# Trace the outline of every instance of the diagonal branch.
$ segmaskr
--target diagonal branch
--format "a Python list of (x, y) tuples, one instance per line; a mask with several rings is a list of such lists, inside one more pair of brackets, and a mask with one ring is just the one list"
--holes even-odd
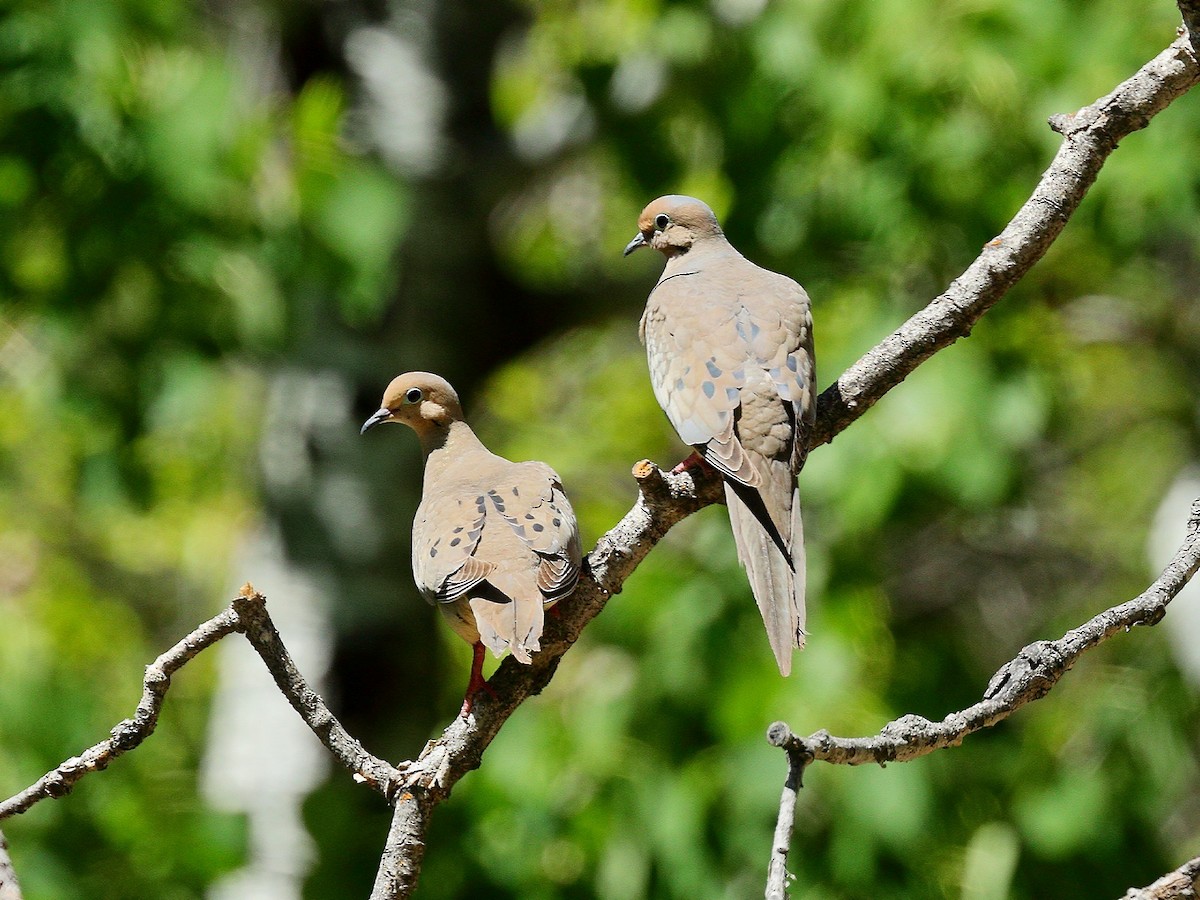
[(979, 702), (936, 723), (911, 714), (886, 725), (878, 735), (865, 738), (839, 738), (821, 730), (807, 738), (796, 737), (784, 723), (774, 723), (768, 733), (770, 743), (810, 760), (852, 765), (906, 761), (943, 748), (959, 745), (967, 735), (1003, 720), (1025, 704), (1045, 696), (1081, 655), (1119, 633), (1140, 625), (1154, 625), (1163, 618), (1168, 605), (1200, 568), (1200, 498), (1193, 503), (1184, 541), (1158, 578), (1140, 596), (1104, 611), (1055, 641), (1041, 641), (1023, 648), (1017, 657), (996, 671)]
[(174, 674), (198, 654), (231, 633), (242, 632), (267, 665), (282, 693), (322, 742), (357, 779), (384, 794), (399, 774), (396, 769), (366, 752), (358, 741), (349, 735), (298, 672), (266, 611), (265, 598), (247, 583), (230, 607), (198, 627), (148, 666), (143, 680), (143, 694), (133, 718), (124, 720), (112, 729), (111, 736), (59, 765), (28, 788), (0, 802), (0, 820), (22, 813), (43, 799), (64, 797), (84, 775), (104, 769), (122, 754), (137, 747), (154, 732)]
[(1194, 900), (1197, 896), (1197, 888), (1200, 883), (1200, 856), (1192, 859), (1175, 870), (1163, 876), (1147, 887), (1139, 889), (1130, 888), (1121, 900)]
[[(933, 354), (970, 333), (973, 326), (1044, 255), (1082, 201), (1109, 155), (1124, 137), (1147, 126), (1151, 118), (1200, 81), (1200, 65), (1186, 33), (1113, 91), (1072, 115), (1053, 116), (1050, 126), (1065, 137), (1057, 154), (1034, 191), (1000, 235), (987, 243), (978, 258), (939, 296), (859, 360), (820, 396), (813, 446), (829, 442)], [(1184, 0), (1183, 4), (1200, 9), (1200, 0)]]
[(159, 657), (145, 671), (142, 696), (132, 719), (123, 720), (112, 729), (110, 737), (67, 760), (26, 789), (0, 803), (0, 820), (24, 812), (42, 799), (62, 797), (69, 793), (80, 779), (91, 772), (105, 769), (117, 757), (141, 744), (155, 729), (172, 677), (179, 669), (203, 650), (237, 630), (237, 617), (232, 609), (227, 609), (200, 626)]

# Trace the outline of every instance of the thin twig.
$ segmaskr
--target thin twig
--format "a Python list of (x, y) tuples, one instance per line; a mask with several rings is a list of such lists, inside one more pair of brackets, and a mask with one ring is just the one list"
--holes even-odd
[(266, 599), (247, 583), (231, 606), (193, 631), (146, 668), (142, 697), (133, 718), (125, 720), (112, 729), (111, 736), (59, 765), (29, 787), (0, 803), (0, 820), (22, 813), (41, 800), (65, 796), (86, 774), (106, 768), (115, 758), (139, 745), (154, 732), (173, 675), (200, 652), (230, 634), (241, 631), (266, 663), (280, 690), (321, 741), (357, 779), (387, 797), (399, 773), (394, 767), (368, 753), (344, 728), (298, 672), (266, 610)]
[(139, 745), (153, 733), (172, 677), (181, 667), (203, 650), (236, 630), (239, 621), (233, 609), (227, 609), (200, 626), (160, 656), (145, 671), (142, 696), (132, 719), (123, 720), (113, 728), (109, 737), (67, 760), (40, 778), (32, 785), (0, 803), (0, 820), (24, 812), (41, 800), (62, 797), (69, 793), (80, 779), (91, 772), (104, 769), (116, 758)]
[(787, 725), (781, 722), (775, 722), (768, 731), (768, 741), (774, 746), (784, 748), (788, 761), (788, 774), (781, 797), (769, 864), (765, 900), (787, 900), (789, 877), (787, 862), (793, 830), (798, 791), (802, 784), (804, 770), (812, 760), (798, 748)]
[(262, 659), (284, 696), (308, 726), (344, 767), (353, 773), (356, 780), (387, 796), (400, 773), (394, 767), (366, 751), (358, 740), (348, 733), (317, 693), (310, 688), (293, 661), (267, 611), (265, 597), (247, 583), (231, 605), (239, 620), (239, 629)]
[(8, 844), (3, 832), (0, 832), (0, 900), (22, 900), (22, 894), (14, 867), (8, 852)]

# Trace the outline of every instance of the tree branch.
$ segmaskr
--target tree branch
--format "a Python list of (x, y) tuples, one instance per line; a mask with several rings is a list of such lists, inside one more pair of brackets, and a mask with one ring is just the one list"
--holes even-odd
[(148, 666), (143, 681), (143, 694), (132, 719), (123, 720), (112, 729), (110, 737), (67, 760), (26, 789), (0, 803), (0, 820), (24, 812), (42, 799), (62, 797), (69, 793), (80, 779), (91, 772), (105, 769), (116, 758), (139, 745), (154, 732), (172, 675), (204, 649), (237, 630), (238, 621), (233, 609), (227, 609), (201, 625)]
[[(853, 765), (904, 761), (961, 743), (965, 736), (1004, 719), (1025, 704), (1043, 697), (1085, 652), (1118, 633), (1140, 625), (1154, 625), (1164, 617), (1168, 605), (1200, 567), (1200, 498), (1193, 503), (1184, 541), (1169, 564), (1149, 588), (1134, 599), (1104, 611), (1055, 641), (1040, 641), (1023, 648), (1015, 659), (1001, 667), (992, 678), (981, 701), (936, 723), (912, 714), (887, 724), (878, 735), (866, 738), (840, 738), (820, 730), (806, 739), (792, 735), (783, 722), (773, 724), (768, 739), (789, 752), (797, 752), (810, 760)], [(780, 729), (789, 731), (783, 738)]]
[[(1056, 155), (1031, 196), (997, 238), (987, 242), (978, 258), (939, 296), (858, 361), (819, 397), (813, 447), (827, 442), (865, 412), (930, 356), (971, 332), (972, 327), (1043, 256), (1082, 201), (1107, 158), (1123, 138), (1147, 125), (1152, 117), (1200, 81), (1200, 64), (1186, 33), (1115, 90), (1072, 115), (1054, 116), (1050, 126), (1065, 137)], [(1180, 4), (1196, 11), (1200, 0), (1184, 0)]]
[(802, 781), (804, 771), (812, 759), (804, 753), (798, 745), (789, 740), (793, 735), (783, 722), (775, 722), (768, 731), (769, 742), (784, 749), (788, 759), (789, 770), (781, 798), (769, 864), (765, 900), (788, 900), (789, 874), (786, 867), (794, 825), (795, 810), (799, 788), (803, 786)]
[[(964, 710), (950, 714), (937, 724), (916, 715), (907, 715), (886, 725), (877, 736), (862, 738), (839, 738), (821, 730), (807, 738), (798, 738), (784, 722), (775, 722), (768, 730), (767, 741), (788, 753), (789, 773), (781, 804), (768, 881), (767, 900), (784, 900), (785, 865), (794, 814), (795, 790), (805, 767), (815, 760), (852, 765), (906, 761), (961, 743), (967, 735), (1007, 718), (1019, 708), (1046, 695), (1084, 652), (1135, 626), (1157, 624), (1163, 617), (1169, 604), (1200, 568), (1200, 497), (1193, 504), (1182, 544), (1158, 578), (1139, 597), (1105, 610), (1057, 640), (1037, 642), (1022, 649), (1017, 657), (1000, 668), (989, 682), (981, 701)], [(1159, 897), (1196, 896), (1172, 893), (1137, 893), (1128, 895), (1146, 900)], [(1200, 870), (1200, 858), (1185, 866), (1194, 878)], [(1145, 889), (1152, 891), (1184, 869)]]
[(124, 720), (112, 729), (110, 737), (67, 760), (26, 789), (0, 803), (0, 820), (25, 812), (40, 800), (66, 796), (80, 779), (91, 772), (105, 769), (115, 758), (136, 747), (154, 732), (173, 674), (202, 651), (232, 633), (242, 632), (263, 660), (284, 695), (326, 747), (361, 782), (386, 795), (399, 774), (395, 768), (366, 752), (344, 729), (317, 694), (309, 688), (292, 661), (266, 610), (265, 598), (247, 583), (229, 608), (205, 622), (148, 666), (143, 681), (143, 693), (133, 718)]
[(1130, 888), (1121, 900), (1194, 900), (1197, 896), (1197, 886), (1200, 881), (1200, 856), (1184, 864), (1174, 871), (1163, 876), (1147, 887), (1142, 889)]
[(16, 873), (8, 853), (8, 845), (4, 834), (0, 831), (0, 900), (22, 900), (22, 895)]

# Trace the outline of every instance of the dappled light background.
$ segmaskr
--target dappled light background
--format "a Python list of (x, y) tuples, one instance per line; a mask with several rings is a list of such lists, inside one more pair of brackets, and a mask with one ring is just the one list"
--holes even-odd
[[(629, 466), (644, 456), (669, 465), (684, 455), (650, 393), (636, 322), (661, 261), (621, 255), (643, 203), (664, 192), (696, 193), (714, 206), (734, 244), (755, 261), (798, 278), (813, 296), (821, 387), (949, 284), (1025, 200), (1060, 141), (1045, 121), (1100, 97), (1173, 40), (1179, 14), (1169, 0), (679, 0), (554, 1), (10, 0), (0, 5), (0, 795), (14, 793), (133, 713), (144, 665), (251, 581), (267, 595), (289, 645), (351, 731), (388, 760), (410, 758), (459, 708), (470, 655), (412, 588), (407, 538), (421, 483), (417, 442), (401, 428), (357, 434), (393, 374), (432, 369), (454, 382), (480, 435), (496, 453), (548, 461), (565, 479), (590, 546), (635, 500)], [(761, 892), (785, 760), (763, 740), (769, 723), (863, 735), (908, 712), (936, 719), (977, 699), (998, 664), (1144, 588), (1181, 536), (1200, 454), (1200, 96), (1184, 96), (1120, 148), (1048, 257), (964, 340), (932, 359), (831, 445), (814, 451), (803, 473), (812, 637), (789, 680), (779, 678), (720, 508), (675, 527), (567, 656), (550, 688), (519, 711), (433, 821), (419, 898), (743, 898)], [(959, 748), (886, 769), (819, 766), (808, 771), (791, 865), (795, 897), (1009, 898), (1117, 896), (1200, 853), (1199, 597), (1182, 597), (1161, 627), (1120, 637), (1085, 659), (1048, 698)], [(156, 735), (110, 768), (3, 826), (28, 897), (365, 897), (390, 818), (382, 802), (329, 764), (240, 646), (220, 647), (177, 675)]]

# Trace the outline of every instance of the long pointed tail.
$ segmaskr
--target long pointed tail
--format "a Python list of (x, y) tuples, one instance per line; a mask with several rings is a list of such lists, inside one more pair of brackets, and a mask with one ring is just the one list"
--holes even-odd
[(805, 638), (805, 581), (806, 573), (803, 531), (798, 492), (794, 487), (791, 498), (790, 534), (778, 536), (791, 548), (790, 560), (777, 544), (778, 538), (768, 533), (753, 511), (727, 482), (725, 489), (732, 527), (740, 561), (746, 570), (753, 594), (763, 619), (770, 643), (782, 675), (790, 675), (793, 648), (803, 647)]

